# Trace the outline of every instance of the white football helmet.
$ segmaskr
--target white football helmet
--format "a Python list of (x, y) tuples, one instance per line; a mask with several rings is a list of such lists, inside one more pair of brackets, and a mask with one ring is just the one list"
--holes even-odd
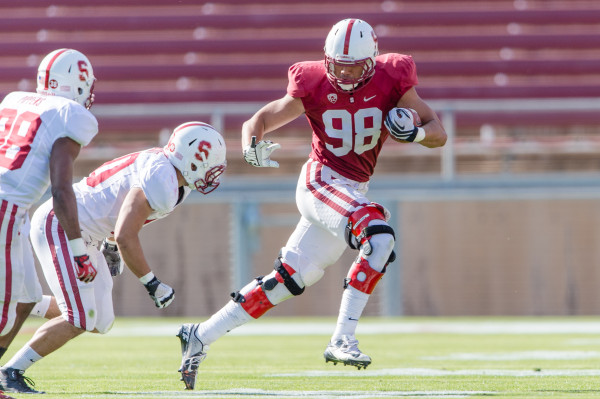
[(226, 148), (224, 138), (211, 126), (202, 122), (187, 122), (175, 128), (167, 144), (164, 148), (164, 153), (171, 162), (182, 174), (191, 189), (207, 194), (215, 190), (220, 183), (219, 178), (226, 168)]
[[(363, 87), (374, 74), (376, 61), (375, 57), (378, 55), (378, 47), (377, 38), (373, 29), (369, 24), (362, 20), (358, 19), (346, 19), (337, 23), (333, 26), (326, 39), (324, 50), (325, 50), (325, 63), (328, 79), (337, 90), (339, 88), (345, 91), (354, 91)], [(358, 79), (345, 78), (341, 78), (335, 75), (334, 68), (336, 65), (341, 66), (362, 66), (363, 70), (362, 74)]]
[(37, 92), (41, 94), (61, 96), (72, 100), (82, 105), (87, 109), (90, 109), (94, 100), (93, 92), (96, 79), (94, 75), (92, 66), (87, 57), (77, 50), (63, 48), (53, 51), (46, 56), (39, 65), (37, 77)]

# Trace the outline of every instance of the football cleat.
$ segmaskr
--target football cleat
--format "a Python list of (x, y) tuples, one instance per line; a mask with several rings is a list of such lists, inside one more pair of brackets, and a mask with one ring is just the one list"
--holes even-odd
[(30, 378), (23, 375), (24, 371), (13, 368), (0, 368), (0, 384), (2, 388), (5, 392), (25, 393), (34, 394), (42, 394), (46, 392), (38, 391), (32, 388), (35, 384)]
[(178, 370), (181, 374), (181, 379), (184, 383), (187, 390), (193, 390), (195, 386), (197, 376), (197, 372), (199, 365), (206, 357), (209, 346), (202, 343), (195, 334), (198, 328), (198, 324), (183, 324), (178, 332), (177, 337), (180, 339), (182, 355), (182, 361), (180, 369)]
[(341, 339), (329, 343), (324, 353), (324, 356), (326, 363), (331, 361), (335, 365), (339, 362), (345, 365), (349, 365), (357, 367), (358, 369), (365, 368), (371, 363), (371, 358), (367, 355), (361, 352), (358, 346), (358, 341), (352, 336), (343, 335)]

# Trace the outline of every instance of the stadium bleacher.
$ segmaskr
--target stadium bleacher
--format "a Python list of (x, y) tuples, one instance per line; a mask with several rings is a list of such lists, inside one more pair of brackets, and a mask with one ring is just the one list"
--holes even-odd
[[(420, 81), (418, 92), (425, 100), (556, 98), (600, 98), (600, 29), (600, 3), (588, 0), (556, 1), (527, 0), (455, 1), (431, 0), (379, 1), (339, 0), (288, 2), (272, 0), (228, 0), (216, 2), (153, 0), (138, 2), (99, 0), (89, 4), (30, 0), (24, 2), (0, 2), (0, 97), (14, 90), (35, 90), (36, 67), (46, 53), (60, 47), (71, 47), (84, 52), (92, 61), (98, 81), (96, 89), (96, 107), (109, 104), (215, 103), (266, 102), (283, 96), (287, 82), (287, 68), (296, 61), (321, 59), (324, 39), (331, 25), (345, 17), (358, 17), (367, 20), (378, 33), (381, 52), (398, 52), (410, 54), (416, 59)], [(560, 115), (535, 112), (514, 114), (461, 112), (456, 119), (460, 132), (456, 140), (477, 138), (482, 124), (500, 124), (504, 127), (550, 126), (550, 135), (572, 136), (571, 126), (584, 126), (577, 131), (591, 132), (600, 121), (600, 113), (588, 110)], [(172, 128), (182, 121), (199, 118), (192, 111), (189, 115), (165, 116), (147, 115), (124, 118), (103, 114), (99, 118), (102, 135), (98, 143), (121, 142), (125, 139), (156, 139), (160, 131)], [(226, 138), (237, 142), (240, 124), (246, 116), (234, 115), (226, 117)], [(290, 127), (297, 130), (303, 121)]]

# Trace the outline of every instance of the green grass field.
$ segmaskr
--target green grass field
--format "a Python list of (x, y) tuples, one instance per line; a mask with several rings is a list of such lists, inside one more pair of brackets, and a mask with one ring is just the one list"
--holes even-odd
[[(179, 323), (194, 321), (189, 319), (118, 319), (112, 331), (104, 336), (84, 334), (30, 368), (26, 374), (36, 382), (36, 389), (46, 391), (44, 398), (216, 398), (473, 398), (600, 398), (600, 318), (428, 318), (362, 319), (358, 336), (361, 349), (374, 359), (365, 371), (324, 362), (322, 354), (336, 319), (283, 319), (266, 317), (237, 330), (213, 344), (201, 369), (195, 391), (186, 391), (179, 380), (180, 346), (175, 334)], [(7, 361), (31, 335), (42, 320), (34, 318), (29, 321), (3, 360)], [(18, 399), (32, 395), (13, 394)]]

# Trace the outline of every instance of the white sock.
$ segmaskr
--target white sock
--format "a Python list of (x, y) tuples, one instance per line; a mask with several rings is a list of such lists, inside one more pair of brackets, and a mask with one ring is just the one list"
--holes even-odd
[(332, 342), (340, 339), (343, 335), (354, 336), (358, 321), (369, 299), (370, 295), (357, 290), (353, 286), (349, 286), (344, 290), (342, 299), (336, 327), (331, 340)]
[(51, 301), (52, 297), (48, 295), (44, 295), (41, 301), (37, 303), (36, 304), (30, 313), (30, 315), (36, 316), (44, 318), (49, 308)]
[(201, 340), (204, 345), (209, 345), (228, 332), (244, 324), (253, 319), (241, 306), (240, 304), (230, 300), (223, 308), (213, 315), (206, 321), (200, 324), (196, 333), (197, 334), (197, 338)]
[(26, 370), (34, 364), (34, 363), (43, 358), (39, 354), (32, 349), (29, 345), (24, 345), (2, 368), (12, 368), (20, 370)]

